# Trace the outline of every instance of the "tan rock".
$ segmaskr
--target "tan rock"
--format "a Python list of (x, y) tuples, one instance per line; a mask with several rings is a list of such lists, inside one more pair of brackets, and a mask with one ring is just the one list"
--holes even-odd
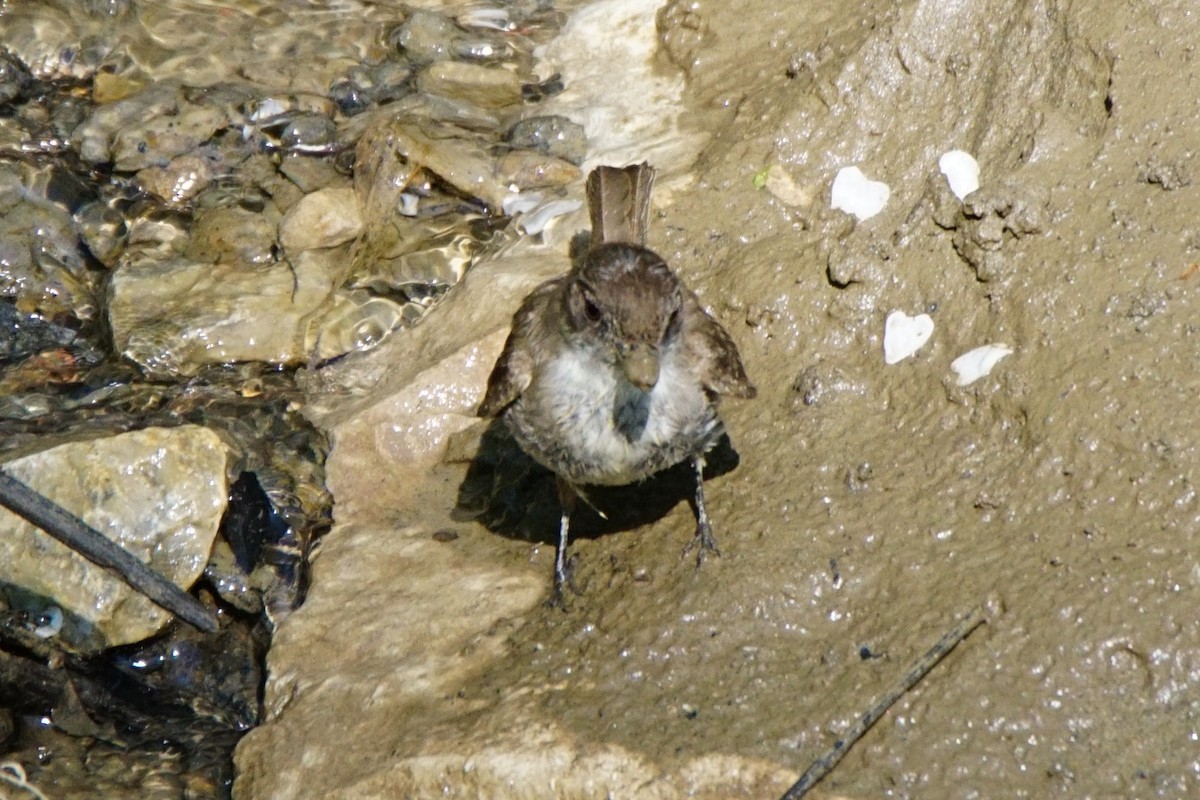
[[(79, 517), (185, 590), (203, 571), (227, 501), (227, 448), (216, 434), (199, 426), (188, 425), (170, 429), (149, 428), (102, 439), (66, 444), (4, 463), (3, 470)], [(156, 633), (173, 617), (137, 593), (109, 571), (96, 566), (33, 525), (0, 508), (0, 582), (9, 587), (10, 601), (30, 611), (57, 605), (64, 613), (64, 626), (59, 634), (75, 648), (87, 651), (140, 641)]]
[(443, 60), (435, 62), (427, 67), (418, 75), (417, 85), (420, 90), (434, 94), (443, 95), (463, 100), (485, 108), (501, 108), (518, 104), (522, 101), (520, 81), (515, 72), (497, 67), (489, 67), (456, 61)]
[(289, 254), (305, 250), (333, 247), (355, 239), (363, 231), (363, 219), (358, 198), (351, 187), (321, 189), (306, 195), (285, 214), (280, 224), (279, 234), (280, 242)]

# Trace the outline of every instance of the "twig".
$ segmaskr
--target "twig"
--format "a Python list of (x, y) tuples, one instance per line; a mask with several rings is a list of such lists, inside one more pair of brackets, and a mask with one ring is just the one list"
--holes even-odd
[(132, 588), (204, 632), (212, 633), (218, 630), (218, 622), (214, 613), (189, 594), (80, 519), (0, 469), (0, 504), (44, 531), (57, 540), (94, 563), (115, 573)]
[(909, 691), (952, 650), (980, 625), (984, 623), (983, 606), (971, 610), (924, 655), (909, 670), (900, 681), (895, 684), (823, 755), (815, 761), (783, 796), (780, 800), (799, 800), (840, 762), (849, 750), (899, 698)]

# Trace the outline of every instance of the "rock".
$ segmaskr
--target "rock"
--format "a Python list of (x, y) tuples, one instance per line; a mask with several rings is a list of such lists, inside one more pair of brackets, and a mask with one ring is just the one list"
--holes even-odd
[(514, 124), (507, 134), (508, 141), (516, 149), (530, 149), (566, 160), (577, 165), (582, 164), (587, 152), (587, 141), (583, 126), (561, 115), (546, 115), (526, 118)]
[(501, 179), (523, 191), (533, 189), (565, 186), (581, 177), (580, 170), (574, 165), (564, 160), (534, 152), (515, 150), (502, 157), (499, 161), (497, 167)]
[(341, 266), (335, 250), (303, 252), (289, 263), (279, 263), (251, 270), (240, 264), (195, 262), (182, 258), (124, 264), (115, 272), (109, 286), (109, 317), (116, 349), (154, 375), (192, 375), (205, 364), (251, 361), (287, 364), (304, 361), (309, 320), (331, 296)]
[(280, 137), (280, 145), (288, 151), (307, 153), (330, 153), (336, 146), (337, 126), (330, 117), (320, 114), (295, 114), (282, 130)]
[(86, 162), (96, 164), (109, 162), (112, 157), (112, 143), (115, 133), (125, 127), (130, 127), (140, 120), (160, 114), (173, 112), (179, 105), (179, 87), (164, 83), (154, 83), (135, 95), (110, 104), (93, 107), (86, 121), (75, 130), (72, 137), (81, 158)]
[(47, 321), (38, 316), (20, 313), (10, 302), (0, 300), (0, 363), (21, 359), (45, 350), (66, 346), (76, 340), (76, 333), (70, 329)]
[(409, 17), (392, 36), (393, 43), (414, 63), (422, 64), (448, 58), (459, 31), (453, 23), (441, 15), (426, 10), (414, 10)]
[(28, 71), (22, 63), (7, 53), (1, 53), (0, 58), (0, 104), (9, 104), (22, 98), (29, 89), (32, 79)]
[(194, 199), (199, 193), (209, 186), (213, 178), (213, 161), (193, 153), (173, 158), (167, 165), (149, 167), (140, 171), (136, 179), (138, 184), (146, 191), (164, 201), (167, 205), (179, 207)]
[(231, 122), (225, 111), (213, 106), (182, 105), (171, 113), (139, 119), (129, 126), (118, 130), (113, 137), (111, 154), (114, 168), (121, 171), (136, 171), (152, 166), (164, 165), (177, 156), (189, 153)]
[(332, 247), (355, 239), (363, 231), (363, 221), (357, 196), (352, 187), (324, 189), (308, 194), (285, 214), (279, 228), (279, 240), (289, 254), (311, 249)]
[(454, 61), (437, 61), (424, 69), (417, 77), (417, 86), (422, 91), (459, 99), (486, 108), (502, 108), (520, 104), (522, 100), (521, 83), (516, 73), (504, 68), (485, 66)]
[(101, 201), (97, 200), (86, 204), (75, 213), (75, 220), (81, 241), (95, 259), (106, 267), (114, 267), (124, 249), (128, 232), (128, 227), (122, 214)]
[(355, 186), (362, 200), (366, 226), (372, 227), (374, 214), (393, 214), (394, 201), (418, 169), (424, 168), (434, 173), (466, 195), (476, 197), (498, 210), (509, 191), (496, 176), (493, 160), (480, 154), (479, 142), (450, 126), (423, 126), (406, 124), (403, 118), (381, 115), (362, 136), (356, 149)]
[[(261, 211), (253, 211), (234, 205), (224, 205), (199, 209), (195, 214), (184, 254), (189, 259), (197, 262), (251, 265), (273, 265), (277, 260), (275, 240), (280, 214), (274, 207), (269, 205)], [(126, 262), (135, 262), (136, 258), (127, 258)]]
[[(76, 515), (186, 590), (203, 571), (226, 504), (227, 447), (213, 431), (189, 425), (171, 429), (151, 428), (98, 440), (66, 444), (4, 463), (4, 470)], [(104, 569), (96, 567), (35, 527), (5, 510), (0, 510), (0, 576), (15, 606), (37, 612), (53, 604), (65, 613), (61, 635), (73, 648), (89, 651), (139, 641), (159, 631), (172, 617)]]
[(0, 294), (13, 300), (21, 312), (38, 314), (55, 321), (91, 319), (97, 311), (93, 285), (72, 219), (60, 206), (39, 197), (30, 189), (28, 177), (12, 165), (0, 165)]
[(342, 178), (329, 160), (313, 158), (298, 154), (292, 153), (284, 156), (280, 161), (279, 172), (295, 184), (305, 194), (336, 185)]

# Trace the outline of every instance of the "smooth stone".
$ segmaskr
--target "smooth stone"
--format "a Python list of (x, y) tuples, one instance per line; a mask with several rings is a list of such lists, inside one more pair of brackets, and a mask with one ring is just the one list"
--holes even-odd
[(577, 165), (582, 163), (587, 153), (587, 138), (583, 126), (561, 115), (547, 115), (526, 118), (514, 124), (507, 133), (507, 139), (514, 148), (536, 150), (547, 155), (558, 157)]
[(5, 297), (25, 313), (37, 313), (56, 322), (65, 321), (69, 318), (89, 319), (97, 313), (93, 287), (93, 280), (79, 247), (79, 234), (71, 217), (58, 205), (38, 197), (27, 185), (18, 167), (0, 166), (0, 281)]
[(394, 35), (394, 43), (413, 63), (424, 64), (449, 57), (453, 42), (461, 33), (452, 22), (441, 15), (422, 9), (413, 10), (409, 17)]
[(312, 249), (333, 247), (355, 239), (363, 231), (363, 219), (358, 198), (352, 187), (322, 189), (306, 195), (285, 214), (279, 228), (279, 240), (289, 254)]
[(231, 121), (224, 110), (209, 106), (185, 106), (176, 113), (154, 116), (117, 131), (113, 139), (112, 150), (113, 165), (116, 170), (134, 172), (148, 167), (166, 165), (172, 158), (191, 152)]
[(203, 365), (247, 361), (261, 361), (280, 365), (300, 363), (308, 358), (305, 335), (310, 321), (331, 298), (333, 286), (344, 267), (345, 253), (335, 249), (304, 251), (289, 261), (251, 269), (241, 264), (196, 262), (181, 258), (123, 264), (114, 274), (109, 284), (109, 315), (115, 349), (155, 375), (172, 376), (195, 374)]
[(532, 151), (515, 150), (501, 157), (497, 167), (501, 180), (524, 191), (533, 189), (565, 186), (581, 178), (581, 171), (573, 164), (564, 160)]
[(212, 160), (193, 154), (189, 154), (175, 157), (166, 165), (149, 167), (138, 173), (136, 180), (141, 188), (162, 200), (168, 205), (178, 207), (186, 204), (211, 184), (214, 172)]
[(520, 104), (522, 100), (520, 79), (515, 72), (506, 69), (452, 61), (438, 61), (425, 68), (417, 77), (417, 86), (419, 90), (433, 94), (447, 96), (463, 100), (484, 108), (502, 108)]
[[(217, 434), (200, 426), (187, 425), (176, 428), (149, 428), (107, 438), (65, 444), (4, 463), (4, 470), (91, 525), (186, 591), (205, 568), (226, 505), (229, 452)], [(58, 633), (72, 648), (88, 652), (142, 640), (160, 631), (173, 616), (136, 592), (109, 571), (96, 566), (32, 525), (0, 508), (0, 582), (7, 584), (11, 603), (35, 612), (54, 604), (63, 611), (63, 624)]]

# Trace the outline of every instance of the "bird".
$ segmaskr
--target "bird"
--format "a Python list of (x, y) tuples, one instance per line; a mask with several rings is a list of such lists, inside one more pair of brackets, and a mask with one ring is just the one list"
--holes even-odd
[(757, 396), (733, 339), (659, 255), (645, 246), (654, 169), (644, 163), (626, 167), (598, 166), (589, 175), (586, 186), (592, 228), (589, 246), (568, 273), (539, 285), (524, 300), (514, 316), (511, 331), (491, 373), (478, 416), (502, 419), (522, 451), (555, 474), (561, 512), (552, 601), (561, 603), (568, 578), (566, 554), (571, 516), (580, 498), (590, 506), (585, 487), (630, 485), (683, 461), (690, 461), (695, 475), (696, 532), (683, 553), (695, 549), (697, 569), (708, 553), (720, 554), (704, 502), (703, 481), (704, 457), (724, 433), (717, 402), (724, 396), (750, 399)]

